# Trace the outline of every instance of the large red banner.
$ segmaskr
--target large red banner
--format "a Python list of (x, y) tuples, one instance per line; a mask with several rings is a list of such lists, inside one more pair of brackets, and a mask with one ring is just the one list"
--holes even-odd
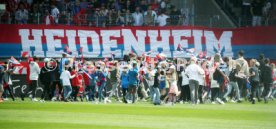
[(185, 26), (169, 27), (120, 27), (100, 28), (90, 27), (68, 26), (58, 25), (54, 26), (38, 25), (2, 25), (0, 27), (0, 57), (8, 57), (12, 56), (17, 57), (21, 57), (22, 53), (29, 52), (31, 56), (46, 57), (60, 57), (62, 52), (69, 50), (71, 51), (72, 56), (78, 56), (81, 54), (85, 57), (91, 58), (104, 57), (110, 57), (111, 53), (115, 55), (115, 58), (120, 58), (126, 53), (132, 51), (139, 55), (141, 55), (147, 51), (151, 51), (153, 56), (159, 53), (163, 53), (170, 57), (188, 57), (189, 55), (188, 49), (194, 48), (194, 53), (197, 54), (206, 51), (207, 56), (211, 56), (218, 52), (225, 56), (231, 56), (236, 57), (236, 53), (240, 50), (244, 50), (246, 58), (257, 58), (260, 53), (264, 53), (268, 57), (272, 59), (276, 59), (276, 27), (257, 27), (247, 28), (225, 29)]

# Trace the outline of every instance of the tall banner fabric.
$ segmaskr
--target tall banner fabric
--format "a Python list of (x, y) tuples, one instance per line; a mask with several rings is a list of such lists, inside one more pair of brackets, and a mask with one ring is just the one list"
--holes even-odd
[(131, 52), (141, 55), (150, 51), (152, 56), (154, 56), (159, 53), (163, 53), (168, 57), (189, 57), (192, 53), (196, 55), (203, 53), (209, 56), (219, 53), (223, 56), (235, 56), (239, 50), (245, 50), (245, 57), (252, 58), (257, 58), (260, 53), (264, 53), (268, 57), (272, 59), (276, 59), (276, 27), (257, 27), (247, 28), (225, 29), (186, 26), (168, 27), (115, 27), (105, 28), (85, 27), (73, 26), (53, 25), (49, 26), (43, 25), (2, 25), (0, 27), (0, 57), (8, 57), (12, 56), (16, 57), (20, 57), (27, 52), (32, 56), (43, 57), (61, 57), (61, 53), (70, 51), (71, 56), (79, 56), (81, 55), (86, 58), (93, 58), (110, 57), (111, 53), (116, 58), (121, 58), (125, 54)]

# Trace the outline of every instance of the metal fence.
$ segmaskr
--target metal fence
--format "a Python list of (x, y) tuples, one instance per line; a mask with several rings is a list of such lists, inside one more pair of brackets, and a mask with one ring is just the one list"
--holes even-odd
[[(93, 13), (89, 13), (77, 14), (74, 15), (70, 13), (61, 13), (59, 17), (54, 20), (55, 22), (54, 24), (68, 25), (83, 26), (102, 27), (117, 26), (136, 26), (133, 19), (132, 14), (124, 14), (112, 13), (105, 15), (101, 15)], [(200, 19), (198, 15), (185, 14), (183, 15), (171, 15), (167, 20), (166, 26), (186, 26), (190, 25), (191, 26), (195, 25), (196, 26), (219, 27), (221, 27), (217, 25), (220, 24), (221, 17), (218, 15), (211, 15), (206, 19)], [(15, 16), (14, 14), (4, 13), (0, 20), (0, 24), (46, 24), (44, 20), (46, 15), (37, 13), (29, 13), (26, 17), (21, 20), (16, 20)], [(148, 17), (145, 15), (143, 15), (143, 24), (138, 26), (159, 26), (158, 16), (154, 16)], [(276, 16), (267, 16), (262, 18), (261, 25), (266, 26), (276, 26)], [(246, 19), (238, 18), (237, 27), (248, 26), (252, 26), (252, 19)], [(195, 24), (195, 21), (201, 23), (205, 24)]]

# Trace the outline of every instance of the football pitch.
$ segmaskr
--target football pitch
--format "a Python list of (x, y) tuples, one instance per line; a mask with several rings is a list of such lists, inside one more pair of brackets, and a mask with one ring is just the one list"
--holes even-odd
[(112, 103), (108, 104), (94, 104), (86, 102), (76, 102), (72, 103), (56, 102), (47, 102), (43, 103), (37, 102), (26, 102), (16, 101), (14, 102), (8, 101), (0, 104), (0, 129), (84, 129), (88, 128), (103, 129), (178, 129), (189, 129), (193, 128), (200, 129), (235, 129), (239, 128), (246, 129), (276, 129), (276, 101), (271, 101), (267, 104), (261, 103), (257, 103), (253, 105), (248, 102), (245, 102), (236, 104), (228, 103), (224, 105), (217, 105), (207, 104), (201, 105), (177, 104), (174, 106), (167, 106), (163, 105), (159, 106), (155, 106), (144, 102), (139, 102), (135, 104)]

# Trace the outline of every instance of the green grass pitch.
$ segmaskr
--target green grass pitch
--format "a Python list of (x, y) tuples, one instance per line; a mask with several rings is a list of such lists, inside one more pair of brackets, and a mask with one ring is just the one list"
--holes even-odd
[(236, 128), (245, 129), (276, 129), (276, 101), (272, 101), (267, 104), (259, 103), (253, 105), (247, 102), (236, 104), (228, 103), (224, 105), (217, 105), (207, 104), (201, 105), (177, 104), (172, 107), (161, 105), (163, 106), (156, 106), (146, 103), (139, 102), (135, 104), (112, 103), (110, 104), (94, 104), (86, 102), (67, 103), (61, 102), (48, 102), (44, 103), (27, 101), (27, 102), (16, 101), (14, 102), (8, 101), (0, 104), (0, 129), (87, 129), (137, 129), (189, 129), (193, 128), (198, 129), (238, 129)]

